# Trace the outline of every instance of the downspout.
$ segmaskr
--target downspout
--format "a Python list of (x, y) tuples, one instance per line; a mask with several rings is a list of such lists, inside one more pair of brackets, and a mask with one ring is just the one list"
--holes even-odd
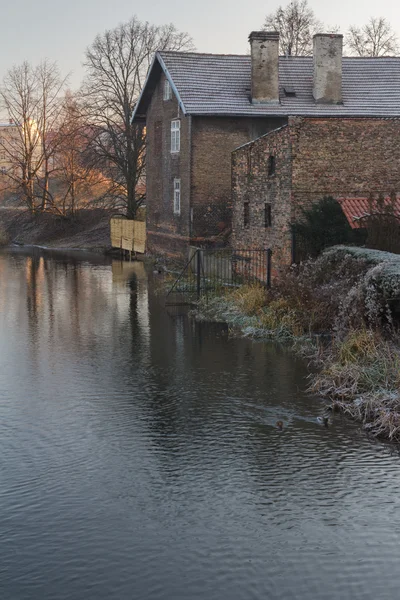
[(188, 114), (189, 123), (188, 121), (189, 143), (188, 155), (189, 183), (188, 199), (189, 209), (189, 237), (191, 240), (193, 233), (193, 215), (192, 211), (193, 211), (191, 200), (192, 184), (192, 116)]

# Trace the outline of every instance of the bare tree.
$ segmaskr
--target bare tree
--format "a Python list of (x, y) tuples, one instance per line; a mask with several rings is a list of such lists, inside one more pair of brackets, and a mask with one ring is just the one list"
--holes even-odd
[(56, 64), (45, 60), (35, 67), (26, 62), (9, 70), (0, 89), (0, 98), (3, 109), (7, 112), (13, 134), (2, 139), (0, 146), (10, 166), (6, 173), (9, 183), (9, 189), (22, 195), (29, 209), (33, 212), (47, 209), (51, 202), (49, 190), (50, 168), (50, 161), (54, 146), (48, 144), (49, 134), (55, 129), (61, 110), (61, 96), (66, 80), (61, 78)]
[(345, 45), (351, 54), (358, 56), (372, 57), (387, 56), (395, 56), (399, 51), (399, 40), (397, 35), (393, 30), (391, 25), (388, 20), (382, 17), (371, 17), (367, 24), (361, 27), (351, 26), (346, 36)]
[(69, 214), (73, 215), (78, 207), (78, 203), (83, 196), (93, 196), (96, 186), (103, 182), (100, 170), (93, 165), (89, 155), (88, 149), (90, 144), (90, 129), (84, 121), (80, 105), (76, 98), (71, 92), (67, 92), (64, 99), (63, 112), (59, 127), (55, 133), (55, 151), (53, 157), (53, 168), (57, 175), (58, 193), (57, 202), (63, 215)]
[(295, 55), (311, 55), (313, 48), (313, 35), (323, 30), (324, 26), (316, 17), (307, 0), (293, 0), (285, 7), (280, 6), (274, 13), (267, 15), (263, 27), (265, 30), (276, 31), (280, 32), (280, 52), (288, 56)]
[(145, 130), (143, 126), (131, 124), (132, 112), (143, 85), (155, 52), (159, 50), (194, 50), (192, 38), (186, 33), (179, 32), (172, 24), (159, 27), (143, 22), (134, 17), (129, 21), (96, 37), (93, 43), (86, 51), (85, 65), (87, 73), (82, 89), (81, 94), (88, 121), (91, 125), (91, 132), (96, 131), (96, 135), (91, 138), (91, 146), (94, 158), (110, 181), (108, 193), (115, 205), (124, 206), (129, 217), (133, 219), (143, 199), (143, 194), (138, 185), (143, 178), (145, 166)]

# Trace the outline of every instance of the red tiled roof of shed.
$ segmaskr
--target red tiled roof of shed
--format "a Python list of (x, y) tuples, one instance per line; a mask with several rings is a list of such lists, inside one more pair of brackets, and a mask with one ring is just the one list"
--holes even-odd
[[(370, 201), (367, 197), (352, 197), (350, 198), (339, 198), (337, 199), (340, 204), (345, 215), (350, 225), (354, 229), (364, 227), (362, 217), (370, 216), (371, 212)], [(394, 212), (395, 216), (400, 218), (400, 199), (398, 196), (394, 205)], [(377, 214), (381, 212), (378, 207), (374, 199), (372, 214)], [(384, 200), (385, 206), (389, 206), (391, 202), (391, 198), (387, 197)]]

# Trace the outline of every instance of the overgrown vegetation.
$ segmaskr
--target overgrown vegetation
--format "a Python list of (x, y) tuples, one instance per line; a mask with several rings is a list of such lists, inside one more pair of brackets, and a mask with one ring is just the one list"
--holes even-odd
[(318, 373), (310, 376), (310, 390), (330, 399), (337, 406), (353, 417), (362, 421), (367, 429), (376, 435), (382, 435), (400, 442), (400, 348), (397, 330), (400, 311), (400, 256), (374, 250), (339, 246), (327, 250), (319, 257), (291, 270), (275, 282), (271, 291), (259, 285), (245, 286), (201, 302), (199, 310), (203, 317), (226, 321), (232, 328), (239, 329), (246, 335), (271, 338), (288, 341), (307, 354), (313, 364), (319, 367)]
[(318, 361), (322, 367), (321, 371), (311, 378), (310, 391), (332, 399), (334, 405), (352, 417), (362, 422), (367, 430), (378, 436), (383, 436), (395, 441), (400, 441), (400, 350), (397, 338), (385, 336), (377, 330), (360, 329), (349, 331), (344, 337), (336, 336), (328, 348), (318, 356)]

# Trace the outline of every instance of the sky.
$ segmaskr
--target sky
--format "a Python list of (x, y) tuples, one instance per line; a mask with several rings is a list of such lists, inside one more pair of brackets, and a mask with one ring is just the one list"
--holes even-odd
[[(135, 15), (141, 20), (159, 25), (172, 22), (181, 30), (189, 32), (194, 39), (197, 50), (201, 52), (230, 53), (246, 54), (248, 44), (247, 39), (250, 32), (261, 28), (266, 14), (274, 11), (279, 5), (286, 4), (286, 0), (255, 0), (244, 2), (240, 0), (204, 0), (194, 3), (187, 0), (149, 0), (145, 3), (131, 0), (25, 0), (14, 0), (1, 3), (0, 18), (0, 82), (11, 65), (27, 60), (34, 64), (45, 58), (57, 61), (63, 76), (70, 72), (70, 88), (78, 88), (84, 72), (82, 65), (85, 49), (93, 40), (97, 34), (114, 27)], [(371, 16), (384, 16), (390, 21), (394, 29), (400, 34), (400, 2), (393, 0), (383, 0), (378, 4), (371, 0), (343, 0), (327, 1), (309, 0), (309, 4), (314, 10), (317, 18), (329, 25), (338, 25), (343, 34), (351, 24), (363, 24)]]

